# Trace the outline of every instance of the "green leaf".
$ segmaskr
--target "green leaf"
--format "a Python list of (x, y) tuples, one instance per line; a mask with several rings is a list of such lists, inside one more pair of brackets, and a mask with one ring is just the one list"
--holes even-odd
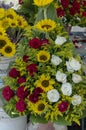
[(55, 120), (55, 123), (59, 125), (63, 125), (63, 124), (67, 126), (71, 126), (73, 124), (67, 121), (62, 117), (58, 117), (60, 118), (57, 120)]
[(37, 123), (47, 123), (46, 119), (42, 116), (42, 117), (35, 115), (37, 116), (33, 115), (30, 115), (30, 120), (33, 124), (34, 122)]

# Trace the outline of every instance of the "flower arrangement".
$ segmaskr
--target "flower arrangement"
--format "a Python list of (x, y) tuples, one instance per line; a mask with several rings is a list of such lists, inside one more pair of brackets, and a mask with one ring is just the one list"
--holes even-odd
[[(79, 119), (82, 118), (86, 105), (86, 100), (85, 96), (86, 92), (86, 81), (85, 83), (86, 78), (83, 72), (84, 70), (84, 66), (82, 61), (80, 57), (74, 50), (74, 46), (72, 42), (70, 40), (61, 22), (57, 19), (57, 21), (48, 17), (47, 13), (47, 9), (54, 7), (53, 4), (53, 0), (42, 1), (44, 0), (34, 0), (34, 4), (39, 7), (39, 12), (41, 8), (42, 10), (42, 16), (44, 13), (44, 17), (38, 21), (36, 19), (36, 23), (28, 30), (28, 34), (22, 39), (21, 40), (19, 45), (18, 43), (17, 56), (14, 62), (10, 67), (10, 69), (8, 72), (7, 76), (3, 78), (4, 83), (4, 87), (1, 90), (1, 94), (0, 94), (4, 104), (3, 108), (11, 117), (15, 117), (25, 115), (30, 115), (30, 120), (33, 122), (40, 122), (45, 123), (49, 121), (54, 122), (61, 123), (66, 125), (70, 125), (74, 122), (75, 122), (80, 125)], [(54, 13), (50, 14), (50, 16)]]
[(28, 27), (28, 25), (24, 18), (18, 14), (17, 13), (14, 9), (10, 8), (5, 9), (7, 8), (4, 7), (8, 7), (4, 4), (0, 4), (4, 6), (3, 8), (1, 5), (0, 12), (0, 56), (11, 57), (13, 57), (15, 55), (18, 42), (19, 42), (19, 39), (20, 41), (23, 36), (24, 38), (24, 35), (26, 31), (26, 30)]
[(79, 26), (78, 25), (82, 27), (85, 27), (86, 25), (86, 0), (71, 0), (73, 1), (69, 0), (64, 0), (66, 1), (62, 0), (58, 0), (58, 3), (56, 11), (57, 9), (57, 15), (60, 19), (61, 18), (62, 21), (64, 25), (77, 26), (75, 25)]

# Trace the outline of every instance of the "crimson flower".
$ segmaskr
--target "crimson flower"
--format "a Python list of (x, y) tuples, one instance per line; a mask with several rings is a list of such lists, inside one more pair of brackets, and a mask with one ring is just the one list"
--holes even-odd
[(56, 9), (57, 15), (59, 17), (61, 17), (65, 15), (65, 11), (60, 7)]
[(26, 104), (24, 100), (20, 99), (19, 100), (16, 104), (16, 109), (20, 112), (22, 112), (26, 110)]
[(38, 102), (39, 98), (38, 100), (38, 95), (34, 93), (29, 96), (29, 100), (33, 103), (34, 103)]
[(15, 69), (17, 68), (12, 68), (9, 72), (9, 74), (8, 72), (9, 77), (16, 78), (20, 76), (20, 72)]
[(37, 87), (38, 88), (35, 88), (34, 92), (36, 95), (40, 95), (38, 94), (43, 93), (43, 89), (39, 87)]
[(47, 39), (42, 39), (41, 41), (42, 43), (40, 44), (44, 45), (49, 44), (49, 40)]
[(86, 17), (86, 12), (84, 10), (82, 13), (83, 18), (84, 17)]
[(69, 105), (67, 101), (62, 101), (58, 106), (58, 108), (60, 112), (64, 112), (68, 109), (68, 105)]
[(30, 47), (36, 49), (40, 47), (41, 47), (42, 42), (41, 41), (41, 40), (37, 38), (33, 38), (33, 39), (29, 41), (29, 43)]
[(26, 82), (26, 77), (25, 79), (22, 75), (21, 77), (19, 77), (17, 81), (18, 83), (19, 84), (23, 84), (21, 83)]
[(61, 0), (61, 5), (62, 3), (63, 8), (67, 8), (69, 5), (69, 0)]
[(17, 90), (16, 94), (19, 98), (24, 99), (26, 96), (27, 98), (28, 92), (27, 88), (26, 90), (24, 86), (20, 86)]
[(2, 91), (2, 94), (5, 99), (5, 100), (9, 101), (14, 95), (14, 93), (12, 89), (8, 86), (5, 86)]
[(29, 61), (29, 57), (26, 55), (23, 56), (23, 61), (27, 63)]
[(75, 8), (75, 10), (79, 11), (80, 9), (80, 3), (75, 0), (74, 2), (73, 0), (72, 6), (73, 4), (73, 8)]
[(23, 2), (23, 0), (18, 0), (19, 4), (22, 4)]
[(37, 72), (37, 65), (35, 64), (31, 64), (29, 65), (25, 68), (29, 71), (30, 75), (31, 76), (35, 75), (33, 74)]

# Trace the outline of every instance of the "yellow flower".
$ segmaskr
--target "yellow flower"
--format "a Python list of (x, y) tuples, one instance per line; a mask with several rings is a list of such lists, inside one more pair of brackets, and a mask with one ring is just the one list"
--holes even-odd
[(49, 4), (54, 1), (52, 0), (34, 0), (34, 4), (38, 6), (44, 6)]
[(2, 19), (5, 15), (5, 10), (2, 8), (0, 8), (0, 19)]
[(11, 19), (5, 18), (1, 21), (0, 20), (0, 24), (3, 28), (7, 29), (9, 26), (10, 21), (11, 23)]
[(8, 38), (4, 36), (0, 36), (0, 52), (2, 50), (4, 46), (6, 46), (7, 43), (9, 43), (9, 39)]
[(12, 19), (14, 20), (10, 20), (9, 25), (10, 27), (14, 28), (18, 26), (16, 19)]
[(0, 37), (3, 36), (7, 36), (6, 31), (1, 25), (0, 27)]
[(30, 106), (29, 105), (30, 109), (32, 109), (33, 113), (41, 115), (42, 114), (46, 112), (47, 108), (47, 102), (40, 100), (38, 102), (34, 104), (32, 103), (29, 104)]
[(42, 74), (39, 79), (39, 81), (38, 79), (35, 83), (36, 86), (40, 86), (45, 92), (50, 90), (53, 89), (53, 84), (55, 84), (55, 81), (52, 79), (50, 79), (50, 76), (46, 76), (43, 74)]
[(37, 55), (37, 60), (40, 62), (46, 62), (50, 59), (50, 55), (49, 52), (45, 51), (39, 51)]
[(56, 26), (56, 24), (53, 20), (49, 19), (45, 19), (40, 21), (35, 25), (36, 28), (42, 31), (47, 31), (45, 32), (53, 30)]
[(4, 55), (6, 57), (13, 57), (14, 56), (16, 51), (16, 47), (15, 44), (10, 43), (8, 44), (7, 45), (3, 47), (2, 51), (2, 55)]
[(25, 19), (21, 16), (17, 15), (16, 18), (16, 19), (18, 26), (19, 27), (23, 28), (28, 26), (28, 24)]
[(10, 19), (15, 19), (15, 18), (17, 15), (15, 11), (11, 8), (7, 9), (9, 10), (6, 10), (5, 18), (6, 17)]

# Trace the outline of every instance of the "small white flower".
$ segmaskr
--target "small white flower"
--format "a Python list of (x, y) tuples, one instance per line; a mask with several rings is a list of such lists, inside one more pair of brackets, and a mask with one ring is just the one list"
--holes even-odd
[(47, 92), (47, 98), (48, 98), (50, 102), (57, 102), (58, 101), (60, 97), (59, 92), (55, 89), (53, 89)]
[(81, 69), (81, 63), (80, 65), (79, 61), (75, 60), (77, 59), (72, 58), (70, 59), (68, 60), (70, 61), (66, 61), (67, 70), (70, 72), (72, 72), (77, 71)]
[(51, 62), (53, 64), (57, 66), (58, 65), (62, 62), (62, 59), (55, 55), (52, 55)]
[(73, 73), (72, 75), (72, 79), (74, 83), (78, 83), (82, 81), (82, 79), (80, 75)]
[(65, 83), (67, 79), (66, 80), (67, 76), (66, 74), (59, 71), (57, 71), (56, 76), (56, 80), (59, 82)]
[(57, 45), (61, 45), (66, 42), (66, 38), (65, 37), (57, 36), (56, 40), (55, 41), (56, 46)]
[(75, 105), (79, 105), (82, 101), (81, 95), (80, 97), (77, 93), (76, 96), (75, 94), (72, 98), (72, 104)]
[(64, 95), (70, 96), (72, 93), (72, 85), (70, 83), (66, 82), (67, 83), (63, 83), (61, 87), (61, 90)]

